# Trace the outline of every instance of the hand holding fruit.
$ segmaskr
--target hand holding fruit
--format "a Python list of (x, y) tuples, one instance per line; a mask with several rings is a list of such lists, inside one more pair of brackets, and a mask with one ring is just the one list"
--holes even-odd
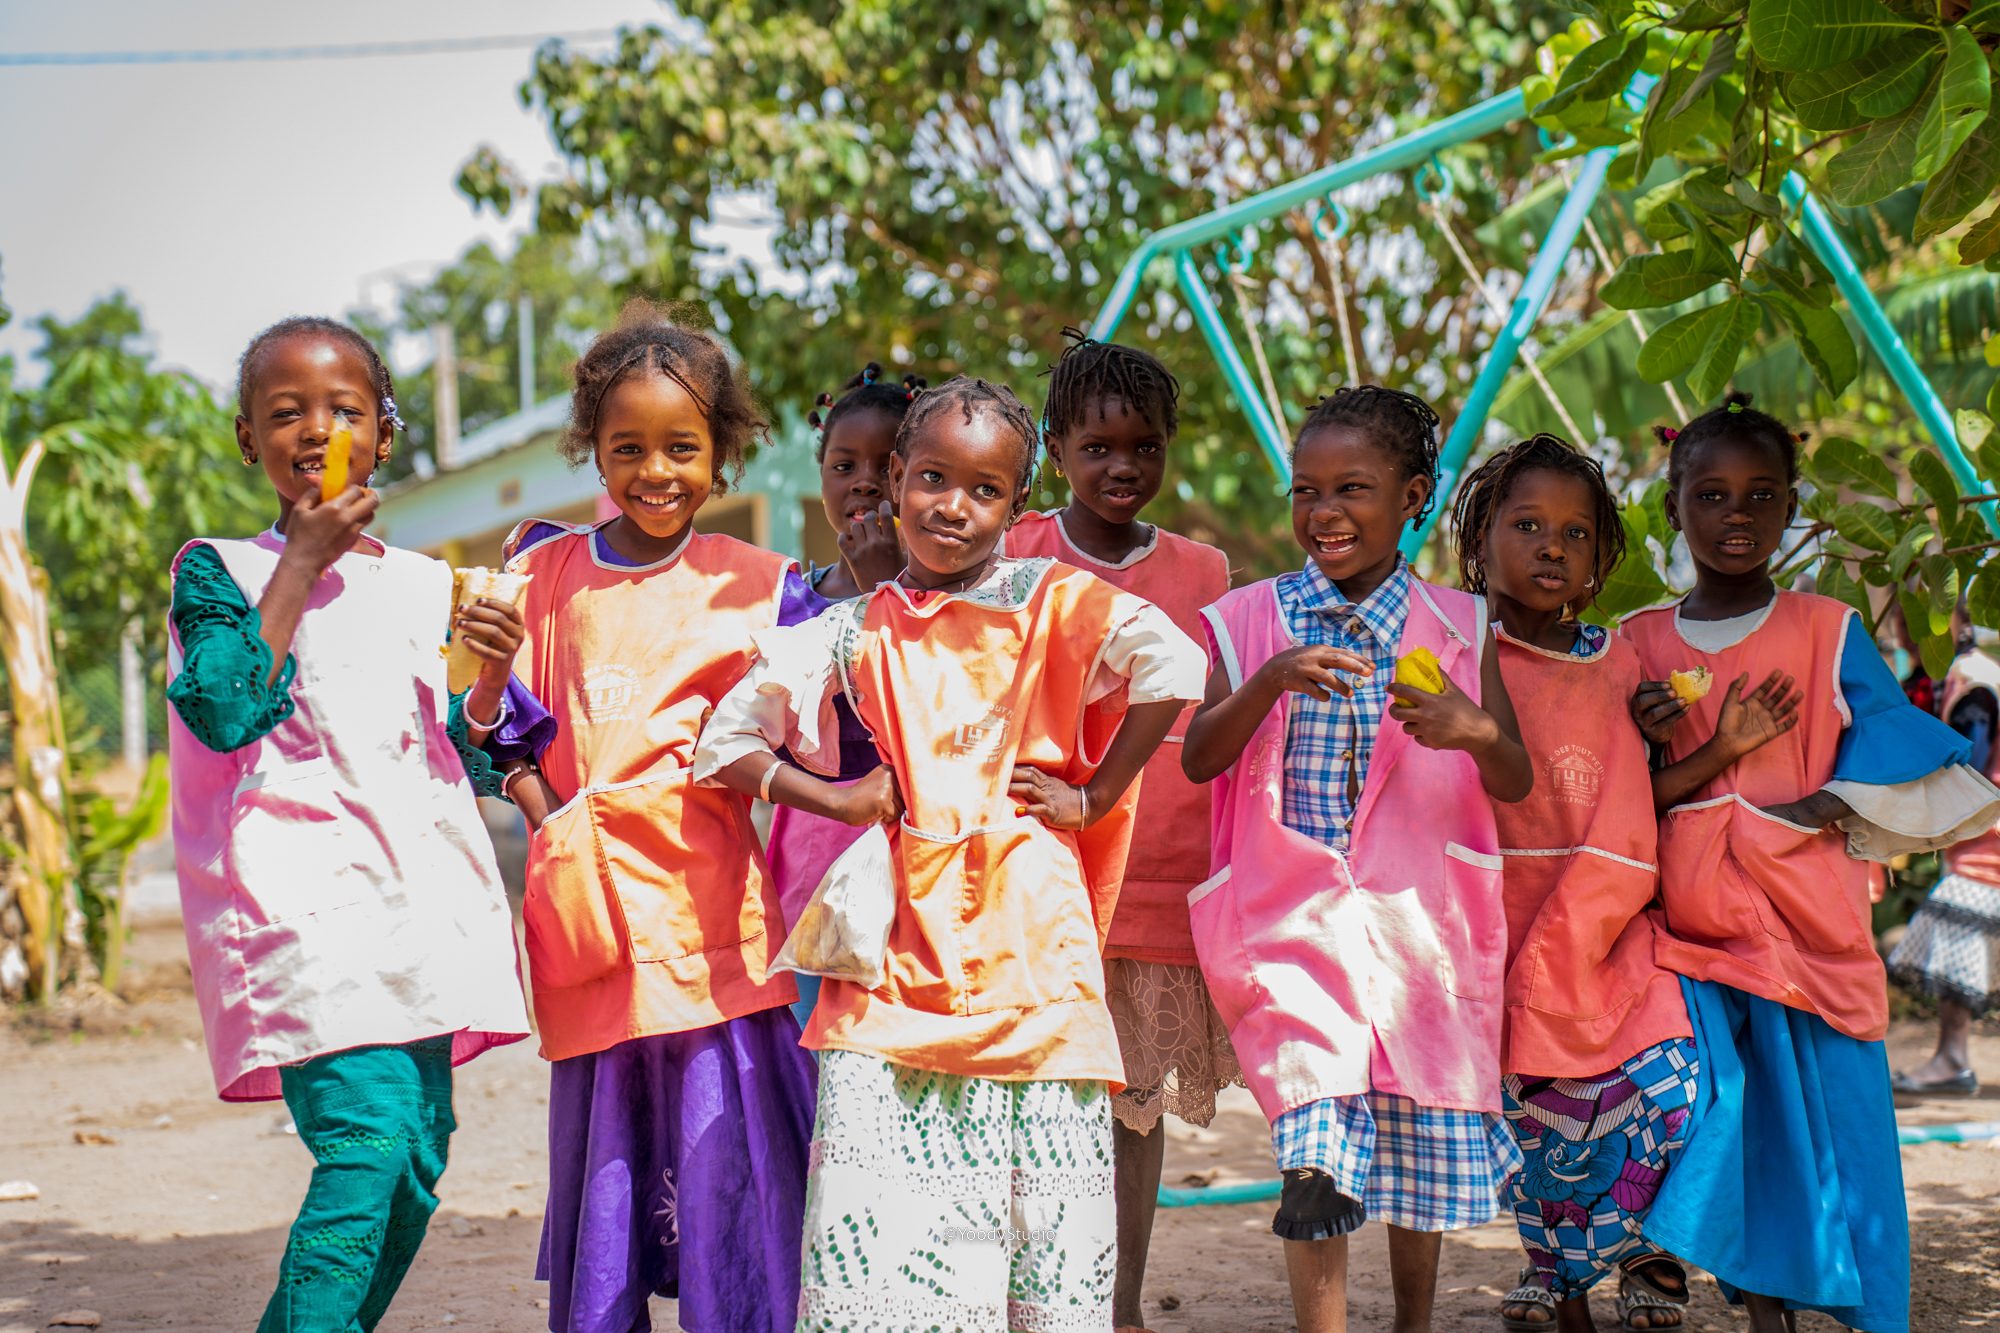
[(886, 499), (876, 511), (863, 514), (850, 521), (836, 539), (842, 556), (852, 572), (857, 585), (864, 593), (873, 590), (879, 583), (893, 581), (905, 563), (897, 522), (892, 505)]
[(1416, 743), (1428, 749), (1474, 751), (1503, 739), (1498, 723), (1444, 674), (1429, 650), (1418, 649), (1398, 661), (1396, 677), (1388, 688), (1392, 697), (1390, 717), (1400, 722)]
[(380, 498), (374, 490), (350, 486), (330, 501), (309, 490), (294, 502), (284, 528), (286, 543), (283, 559), (298, 563), (316, 580), (353, 546), (376, 513)]

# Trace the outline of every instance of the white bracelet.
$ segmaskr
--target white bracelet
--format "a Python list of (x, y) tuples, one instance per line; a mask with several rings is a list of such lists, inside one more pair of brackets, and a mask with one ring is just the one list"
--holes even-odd
[(766, 770), (761, 780), (758, 795), (760, 800), (769, 803), (771, 799), (771, 790), (775, 780), (782, 766), (782, 761), (774, 758), (773, 762)]
[(504, 712), (504, 700), (496, 702), (496, 713), (491, 721), (483, 722), (474, 718), (470, 711), (470, 700), (469, 695), (463, 713), (464, 719), (469, 727), (477, 730), (490, 732), (498, 728)]

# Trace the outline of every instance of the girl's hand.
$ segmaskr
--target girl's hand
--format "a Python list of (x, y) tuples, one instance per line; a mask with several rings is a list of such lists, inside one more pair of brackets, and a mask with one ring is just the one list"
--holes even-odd
[(482, 598), (460, 609), (453, 622), (453, 632), (474, 655), (482, 659), (481, 680), (496, 688), (504, 689), (512, 663), (524, 641), (525, 627), (520, 611), (509, 602), (488, 598)]
[(1325, 646), (1296, 646), (1279, 652), (1258, 669), (1258, 674), (1275, 693), (1296, 692), (1324, 702), (1334, 694), (1351, 698), (1354, 688), (1340, 673), (1366, 677), (1374, 673), (1374, 663), (1352, 651)]
[(1666, 681), (1642, 681), (1630, 702), (1632, 719), (1648, 742), (1662, 747), (1668, 743), (1675, 727), (1686, 714), (1687, 708)]
[(1008, 794), (1017, 802), (1016, 813), (1036, 818), (1053, 828), (1081, 831), (1089, 821), (1089, 802), (1084, 788), (1064, 782), (1034, 767), (1023, 765), (1014, 768)]
[(1842, 798), (1822, 790), (1795, 801), (1761, 807), (1764, 813), (1791, 823), (1824, 831), (1853, 814), (1853, 810)]
[(296, 561), (316, 579), (353, 546), (375, 514), (380, 499), (374, 490), (353, 484), (331, 501), (322, 501), (316, 489), (309, 488), (292, 506), (285, 528), (285, 558)]
[(837, 536), (838, 547), (861, 592), (868, 593), (880, 583), (894, 580), (907, 560), (903, 551), (892, 504), (886, 499), (875, 512), (864, 514), (850, 522)]
[(1742, 692), (1749, 679), (1746, 673), (1732, 682), (1723, 701), (1713, 741), (1732, 763), (1792, 729), (1796, 724), (1803, 693), (1792, 675), (1775, 671), (1745, 697)]
[(1499, 742), (1503, 737), (1498, 723), (1446, 676), (1444, 693), (1433, 694), (1394, 682), (1388, 688), (1394, 700), (1389, 716), (1401, 722), (1416, 743), (1428, 749), (1476, 751)]
[(841, 822), (858, 827), (874, 824), (890, 824), (901, 818), (904, 808), (893, 770), (885, 765), (879, 765), (867, 775), (853, 784), (838, 789), (841, 793), (835, 815)]

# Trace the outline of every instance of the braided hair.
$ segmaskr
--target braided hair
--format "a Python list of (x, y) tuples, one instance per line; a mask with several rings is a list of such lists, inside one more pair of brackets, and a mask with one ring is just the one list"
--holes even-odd
[(251, 386), (261, 357), (270, 347), (296, 336), (320, 336), (341, 344), (359, 356), (367, 367), (372, 387), (378, 401), (378, 410), (393, 431), (405, 425), (397, 414), (392, 377), (384, 359), (369, 339), (347, 324), (325, 317), (304, 316), (285, 319), (265, 328), (253, 338), (239, 359), (237, 382), (238, 414), (247, 415)]
[(641, 299), (626, 304), (617, 327), (595, 339), (574, 368), (570, 420), (559, 445), (560, 454), (575, 468), (594, 457), (598, 417), (605, 397), (621, 381), (632, 375), (661, 374), (673, 379), (695, 402), (707, 422), (714, 447), (714, 488), (722, 493), (740, 473), (750, 445), (768, 429), (741, 368), (733, 365), (719, 338), (708, 331), (675, 322), (674, 313)]
[(1752, 397), (1748, 392), (1735, 391), (1728, 394), (1721, 405), (1699, 415), (1678, 429), (1656, 425), (1654, 435), (1668, 450), (1668, 476), (1670, 489), (1678, 490), (1685, 471), (1686, 461), (1699, 446), (1719, 438), (1733, 438), (1754, 442), (1780, 458), (1788, 485), (1795, 485), (1799, 477), (1798, 446), (1810, 438), (1806, 432), (1795, 432), (1771, 415), (1751, 407)]
[(1292, 451), (1295, 460), (1300, 445), (1310, 436), (1328, 427), (1344, 426), (1366, 433), (1370, 441), (1399, 460), (1407, 478), (1423, 477), (1429, 481), (1429, 496), (1412, 521), (1421, 521), (1436, 506), (1439, 476), (1438, 412), (1419, 395), (1370, 384), (1341, 386), (1315, 404), (1295, 435)]
[(936, 418), (956, 408), (969, 425), (981, 414), (995, 415), (1005, 431), (1014, 435), (1020, 443), (1021, 461), (1016, 480), (1017, 510), (1032, 481), (1036, 454), (1037, 430), (1033, 416), (1009, 387), (962, 374), (920, 394), (910, 406), (896, 435), (895, 451), (907, 461), (912, 443)]
[(900, 382), (882, 380), (882, 368), (878, 362), (871, 361), (843, 384), (839, 396), (821, 392), (806, 420), (817, 434), (816, 461), (824, 461), (827, 441), (836, 422), (851, 414), (875, 410), (900, 422), (916, 398), (927, 386), (927, 380), (914, 374), (905, 374)]
[(1591, 590), (1601, 590), (1626, 553), (1626, 540), (1618, 505), (1597, 462), (1556, 435), (1541, 433), (1506, 447), (1489, 457), (1467, 478), (1454, 503), (1453, 517), (1462, 586), (1468, 591), (1482, 595), (1488, 590), (1483, 551), (1495, 518), (1515, 482), (1531, 471), (1548, 471), (1582, 480), (1592, 493), (1596, 536)]
[(1080, 329), (1065, 326), (1061, 335), (1069, 341), (1054, 365), (1043, 372), (1051, 379), (1042, 419), (1044, 435), (1060, 438), (1085, 425), (1093, 409), (1101, 413), (1109, 400), (1118, 400), (1163, 438), (1170, 440), (1177, 432), (1180, 383), (1157, 358), (1144, 351), (1119, 344), (1095, 341)]

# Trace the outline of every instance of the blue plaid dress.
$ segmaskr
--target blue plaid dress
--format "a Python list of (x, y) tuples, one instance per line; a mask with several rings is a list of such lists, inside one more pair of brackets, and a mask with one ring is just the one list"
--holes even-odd
[[(1279, 1169), (1315, 1168), (1329, 1173), (1342, 1193), (1361, 1202), (1368, 1217), (1412, 1230), (1441, 1231), (1481, 1225), (1499, 1212), (1507, 1179), (1521, 1169), (1522, 1155), (1501, 1114), (1421, 1106), (1406, 1097), (1374, 1092), (1315, 1101), (1279, 1116), (1272, 1128)], [(1313, 561), (1277, 579), (1276, 593), (1290, 633), (1300, 644), (1346, 648), (1374, 662), (1375, 675), (1355, 682), (1352, 699), (1291, 696), (1286, 740), (1282, 817), (1287, 826), (1343, 853), (1383, 718), (1412, 593), (1408, 566), (1400, 561), (1394, 573), (1359, 603), (1349, 602)]]

